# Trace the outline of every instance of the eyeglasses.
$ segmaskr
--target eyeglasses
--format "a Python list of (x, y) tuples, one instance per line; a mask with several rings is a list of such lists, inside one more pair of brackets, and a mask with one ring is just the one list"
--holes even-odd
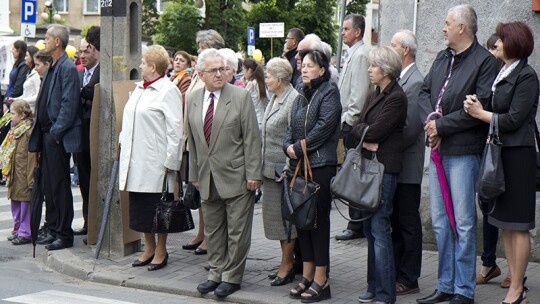
[(208, 73), (214, 75), (216, 75), (219, 70), (220, 73), (224, 73), (226, 69), (225, 67), (221, 67), (219, 68), (215, 68), (207, 70), (203, 70), (203, 72)]
[(287, 40), (293, 39), (295, 38), (289, 37), (284, 38)]

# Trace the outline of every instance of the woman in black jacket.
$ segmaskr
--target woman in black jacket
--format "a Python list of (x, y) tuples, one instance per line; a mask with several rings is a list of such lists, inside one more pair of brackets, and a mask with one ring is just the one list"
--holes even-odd
[(22, 95), (23, 93), (23, 85), (26, 79), (28, 72), (28, 67), (25, 61), (25, 57), (27, 52), (27, 43), (21, 40), (16, 40), (13, 45), (12, 52), (15, 62), (10, 73), (10, 79), (8, 88), (6, 93), (4, 102), (8, 109), (12, 100)]
[(368, 70), (371, 83), (378, 87), (368, 98), (351, 133), (359, 141), (366, 127), (369, 127), (364, 139), (362, 153), (368, 157), (375, 153), (378, 159), (384, 166), (383, 181), (380, 206), (370, 219), (364, 221), (364, 232), (368, 241), (368, 291), (359, 296), (359, 301), (364, 302), (377, 301), (387, 303), (395, 303), (396, 299), (395, 274), (390, 218), (393, 208), (393, 198), (397, 183), (397, 177), (401, 170), (402, 150), (402, 136), (407, 110), (407, 100), (406, 95), (395, 79), (400, 75), (402, 64), (401, 58), (394, 49), (388, 46), (373, 48), (369, 54), (370, 66)]
[(317, 201), (317, 209), (316, 228), (312, 230), (297, 229), (298, 239), (303, 261), (303, 277), (299, 285), (290, 291), (290, 298), (300, 299), (304, 302), (317, 302), (331, 297), (330, 289), (327, 278), (327, 270), (329, 263), (330, 215), (331, 194), (330, 189), (330, 182), (336, 171), (337, 157), (336, 152), (341, 112), (340, 94), (336, 86), (330, 83), (329, 61), (324, 54), (318, 51), (308, 51), (302, 55), (302, 85), (292, 107), (290, 123), (283, 146), (284, 151), (290, 159), (290, 166), (293, 171), (296, 167), (303, 154), (300, 141), (305, 138), (307, 145), (307, 155), (312, 168), (314, 181), (320, 185)]
[(534, 48), (534, 39), (531, 29), (523, 22), (499, 23), (496, 29), (496, 33), (500, 38), (496, 44), (495, 56), (503, 60), (504, 64), (492, 87), (493, 95), (490, 111), (483, 109), (481, 104), (475, 95), (468, 95), (464, 103), (464, 110), (473, 117), (487, 123), (491, 121), (493, 115), (498, 115), (499, 129), (499, 138), (503, 145), (501, 156), (505, 179), (505, 192), (497, 198), (494, 212), (488, 216), (488, 222), (502, 230), (505, 253), (508, 262), (511, 284), (503, 303), (520, 303), (524, 300), (526, 291), (524, 278), (531, 246), (528, 231), (535, 228), (535, 206), (536, 202), (535, 187), (535, 170), (536, 166), (535, 149), (535, 117), (538, 105), (539, 91), (538, 77), (534, 70), (527, 62), (527, 58), (531, 55)]

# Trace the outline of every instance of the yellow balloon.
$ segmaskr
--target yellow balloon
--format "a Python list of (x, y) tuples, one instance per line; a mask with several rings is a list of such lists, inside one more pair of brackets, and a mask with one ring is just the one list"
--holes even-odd
[(45, 47), (44, 40), (38, 40), (35, 45), (38, 49), (38, 50), (42, 50), (46, 48)]
[(65, 50), (67, 54), (70, 59), (73, 59), (77, 51), (75, 47), (71, 45), (68, 45)]
[(263, 56), (262, 52), (260, 51), (262, 50), (256, 49), (253, 51), (252, 58), (258, 61), (262, 60)]

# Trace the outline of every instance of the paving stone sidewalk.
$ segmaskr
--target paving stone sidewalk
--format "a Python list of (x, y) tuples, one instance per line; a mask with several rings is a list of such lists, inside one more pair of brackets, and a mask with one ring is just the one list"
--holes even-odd
[[(46, 252), (40, 247), (45, 264), (56, 271), (85, 280), (101, 283), (197, 297), (201, 296), (196, 290), (196, 286), (207, 279), (207, 271), (203, 268), (206, 264), (206, 256), (197, 256), (189, 251), (182, 250), (180, 244), (188, 242), (195, 234), (194, 230), (186, 233), (171, 235), (168, 243), (169, 265), (160, 271), (149, 272), (144, 268), (132, 268), (131, 263), (137, 258), (138, 254), (116, 259), (101, 258), (95, 262), (92, 249), (83, 245), (81, 237), (77, 237), (75, 247), (65, 250)], [(237, 303), (299, 303), (300, 301), (288, 298), (288, 292), (302, 277), (298, 275), (293, 283), (279, 287), (271, 287), (267, 275), (275, 271), (280, 263), (280, 251), (279, 242), (267, 240), (264, 236), (261, 204), (256, 204), (255, 211), (252, 244), (247, 263), (241, 290), (224, 300)], [(346, 222), (334, 208), (331, 214), (332, 232), (331, 249), (331, 271), (330, 278), (332, 299), (322, 303), (358, 303), (357, 296), (367, 288), (366, 278), (367, 241), (363, 239), (339, 242), (332, 237), (346, 226)], [(434, 290), (437, 282), (437, 270), (438, 256), (436, 252), (423, 251), (422, 272), (420, 283), (421, 293), (397, 297), (397, 303), (410, 304), (416, 303), (416, 299), (429, 294)], [(507, 272), (506, 262), (502, 259), (498, 261), (503, 274), (486, 285), (478, 286), (476, 292), (475, 303), (501, 303), (507, 290), (499, 288), (499, 283)], [(540, 264), (530, 262), (527, 273), (528, 277), (527, 285), (531, 290), (528, 295), (528, 303), (540, 303), (540, 298), (536, 294), (540, 287)], [(216, 299), (212, 294), (204, 296), (209, 299)], [(481, 266), (480, 258), (476, 265)], [(195, 219), (197, 213), (193, 213)]]

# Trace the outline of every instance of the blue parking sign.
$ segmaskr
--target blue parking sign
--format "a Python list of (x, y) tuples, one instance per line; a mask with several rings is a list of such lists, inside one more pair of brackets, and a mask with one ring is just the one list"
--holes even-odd
[(37, 1), (35, 0), (21, 0), (21, 23), (29, 23), (34, 24), (36, 23), (37, 7)]
[(255, 46), (255, 31), (254, 27), (247, 27), (247, 45)]

